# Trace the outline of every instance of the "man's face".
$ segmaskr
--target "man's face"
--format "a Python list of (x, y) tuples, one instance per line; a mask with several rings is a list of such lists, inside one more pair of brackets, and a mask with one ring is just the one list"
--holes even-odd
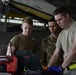
[(58, 24), (57, 26), (56, 22), (48, 22), (48, 25), (50, 32), (54, 34), (57, 33), (58, 29)]
[(32, 30), (32, 26), (27, 23), (23, 23), (21, 27), (23, 31), (23, 34), (27, 36), (29, 36), (30, 35)]
[(60, 14), (56, 14), (58, 15), (54, 15), (54, 17), (58, 25), (62, 28), (66, 28), (67, 26), (67, 19), (68, 19), (67, 15), (64, 16)]

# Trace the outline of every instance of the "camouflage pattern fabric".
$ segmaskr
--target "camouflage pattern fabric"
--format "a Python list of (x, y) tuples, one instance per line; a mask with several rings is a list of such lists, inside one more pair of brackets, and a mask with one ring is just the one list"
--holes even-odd
[[(51, 35), (47, 36), (47, 37), (43, 39), (42, 43), (42, 47), (41, 52), (42, 50), (41, 55), (41, 64), (46, 66), (47, 65), (49, 61), (51, 56), (53, 55), (55, 48), (55, 46), (57, 39), (55, 38)], [(60, 61), (55, 64), (58, 65)]]

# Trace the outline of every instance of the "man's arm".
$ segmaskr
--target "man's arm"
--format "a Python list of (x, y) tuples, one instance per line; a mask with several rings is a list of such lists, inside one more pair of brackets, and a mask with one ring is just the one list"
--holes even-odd
[(53, 66), (54, 66), (54, 65), (58, 60), (60, 50), (57, 48), (56, 48), (54, 53), (50, 59), (49, 64), (48, 62), (48, 67)]
[(15, 49), (15, 47), (8, 45), (6, 55), (10, 55), (14, 53)]
[(69, 66), (76, 57), (76, 38), (75, 38), (71, 49), (67, 57), (62, 64), (62, 67), (65, 68)]

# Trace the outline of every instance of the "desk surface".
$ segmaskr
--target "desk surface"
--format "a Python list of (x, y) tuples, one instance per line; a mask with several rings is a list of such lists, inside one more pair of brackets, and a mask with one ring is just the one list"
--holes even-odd
[(6, 73), (0, 73), (0, 75), (10, 75), (12, 74)]

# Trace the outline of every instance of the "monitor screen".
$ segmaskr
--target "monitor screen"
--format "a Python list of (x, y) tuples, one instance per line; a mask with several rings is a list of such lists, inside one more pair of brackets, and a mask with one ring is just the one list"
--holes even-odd
[(42, 68), (42, 67), (40, 63), (39, 59), (36, 54), (34, 54), (32, 50), (22, 50), (17, 52), (17, 56), (22, 60), (23, 60), (23, 64), (24, 68), (31, 70), (41, 70)]

